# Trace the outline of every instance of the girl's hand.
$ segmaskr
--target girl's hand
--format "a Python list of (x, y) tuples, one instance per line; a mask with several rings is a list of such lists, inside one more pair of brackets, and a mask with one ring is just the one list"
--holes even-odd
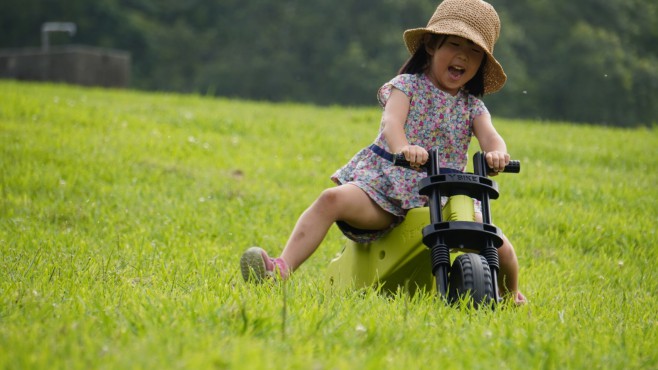
[(415, 145), (405, 145), (400, 149), (399, 153), (404, 154), (405, 159), (410, 162), (411, 166), (415, 168), (419, 167), (427, 162), (429, 155), (427, 151), (422, 147)]
[(497, 172), (500, 172), (504, 170), (505, 166), (509, 163), (510, 159), (510, 155), (508, 153), (499, 151), (494, 151), (490, 152), (487, 152), (485, 156), (487, 163), (496, 173), (491, 175), (493, 176), (497, 175)]

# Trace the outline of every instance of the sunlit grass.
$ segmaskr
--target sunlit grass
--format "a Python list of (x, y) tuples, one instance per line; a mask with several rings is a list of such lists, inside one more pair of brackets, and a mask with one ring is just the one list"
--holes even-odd
[(656, 262), (658, 207), (654, 158), (658, 135), (651, 129), (632, 130), (496, 119), (496, 126), (506, 139), (512, 155), (523, 162), (521, 174), (498, 176), (502, 197), (492, 205), (494, 220), (513, 241), (521, 262), (521, 286), (531, 303), (522, 308), (484, 311), (445, 307), (429, 294), (384, 296), (372, 290), (339, 293), (325, 286), (324, 271), (331, 257), (340, 250), (344, 239), (335, 228), (315, 255), (285, 285), (251, 286), (242, 283), (237, 266), (240, 253), (249, 245), (260, 245), (278, 254), (298, 216), (330, 182), (328, 176), (376, 136), (380, 113), (373, 100), (373, 109), (272, 104), (190, 96), (93, 89), (0, 81), (0, 366), (4, 368), (290, 368), (306, 369), (363, 368), (657, 368), (655, 345), (658, 341)]

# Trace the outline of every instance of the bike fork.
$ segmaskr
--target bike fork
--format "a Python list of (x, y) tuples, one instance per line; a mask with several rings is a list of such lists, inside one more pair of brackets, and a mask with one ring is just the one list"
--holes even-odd
[(450, 255), (448, 247), (440, 241), (437, 241), (437, 244), (431, 248), (432, 271), (435, 277), (436, 283), (437, 291), (443, 299), (448, 299), (448, 272), (450, 268)]

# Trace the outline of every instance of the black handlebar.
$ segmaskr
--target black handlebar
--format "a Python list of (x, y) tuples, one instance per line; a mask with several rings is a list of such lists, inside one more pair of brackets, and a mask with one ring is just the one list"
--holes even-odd
[[(422, 170), (426, 172), (429, 170), (429, 166), (431, 162), (431, 157), (427, 162), (422, 165), (418, 167), (412, 167), (410, 162), (405, 159), (404, 154), (399, 153), (394, 155), (393, 164), (397, 166), (413, 169), (417, 169)], [(521, 165), (519, 160), (510, 160), (510, 161), (501, 172), (510, 173), (520, 173)], [(495, 173), (495, 171), (487, 165), (487, 173)]]

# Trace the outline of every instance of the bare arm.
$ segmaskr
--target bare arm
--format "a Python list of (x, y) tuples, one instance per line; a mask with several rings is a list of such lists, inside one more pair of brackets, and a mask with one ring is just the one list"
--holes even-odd
[(473, 126), (474, 133), (479, 142), (481, 148), (486, 154), (486, 159), (489, 166), (493, 168), (497, 172), (503, 170), (510, 160), (510, 156), (507, 152), (507, 148), (504, 140), (496, 130), (489, 114), (483, 114), (475, 118)]
[(390, 96), (385, 106), (382, 120), (384, 124), (383, 134), (388, 144), (390, 150), (394, 153), (404, 153), (405, 159), (415, 166), (423, 164), (427, 161), (429, 155), (425, 149), (416, 145), (410, 145), (406, 137), (404, 126), (406, 122), (410, 107), (410, 98), (401, 91), (397, 89), (393, 88)]

